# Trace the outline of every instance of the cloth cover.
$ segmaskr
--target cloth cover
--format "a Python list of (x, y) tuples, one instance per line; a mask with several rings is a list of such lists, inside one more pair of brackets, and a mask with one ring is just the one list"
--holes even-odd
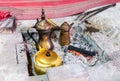
[(46, 13), (45, 13), (47, 17), (47, 18), (51, 18), (62, 17), (68, 16), (80, 13), (84, 11), (97, 6), (101, 6), (114, 3), (119, 2), (119, 0), (4, 0), (0, 1), (0, 10), (6, 10), (12, 12), (12, 15), (14, 15), (18, 18), (16, 19), (33, 19), (40, 18), (41, 13), (41, 9), (44, 8)]

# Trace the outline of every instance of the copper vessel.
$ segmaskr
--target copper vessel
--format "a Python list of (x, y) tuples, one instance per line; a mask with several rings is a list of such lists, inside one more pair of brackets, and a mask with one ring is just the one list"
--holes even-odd
[(56, 25), (53, 21), (47, 18), (46, 20), (45, 16), (43, 8), (42, 11), (41, 19), (40, 22), (37, 18), (37, 22), (34, 27), (38, 32), (39, 36), (39, 39), (36, 45), (37, 45), (38, 51), (40, 47), (45, 48), (47, 50), (53, 50), (54, 46), (52, 41), (51, 38), (51, 37), (54, 32), (54, 31), (59, 30), (63, 30), (61, 28)]
[(60, 34), (59, 39), (59, 43), (62, 47), (63, 46), (70, 44), (70, 28), (71, 28), (69, 24), (66, 22), (64, 22), (61, 26), (61, 28), (65, 30), (66, 31), (61, 31)]

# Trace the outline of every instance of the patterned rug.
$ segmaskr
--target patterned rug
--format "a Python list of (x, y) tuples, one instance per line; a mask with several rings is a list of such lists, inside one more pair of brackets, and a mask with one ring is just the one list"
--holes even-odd
[(89, 9), (99, 6), (101, 6), (114, 3), (119, 2), (119, 0), (28, 0), (30, 1), (26, 0), (11, 0), (13, 1), (7, 0), (2, 0), (4, 1), (0, 1), (0, 11), (10, 11), (12, 15), (15, 15), (17, 19), (33, 19), (40, 18), (41, 10), (43, 8), (45, 9), (46, 15), (48, 18), (52, 18), (63, 17), (72, 15), (77, 14)]

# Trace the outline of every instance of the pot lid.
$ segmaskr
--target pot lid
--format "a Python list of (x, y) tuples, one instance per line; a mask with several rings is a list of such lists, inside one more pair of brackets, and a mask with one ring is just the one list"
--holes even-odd
[(35, 58), (35, 60), (37, 64), (41, 64), (41, 63), (45, 65), (54, 65), (58, 59), (59, 57), (54, 51), (50, 50), (42, 50), (40, 51), (39, 51)]

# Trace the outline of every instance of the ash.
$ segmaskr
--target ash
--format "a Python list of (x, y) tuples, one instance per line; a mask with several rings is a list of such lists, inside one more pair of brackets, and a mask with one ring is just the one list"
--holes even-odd
[[(73, 55), (75, 54), (70, 53), (67, 51), (64, 50), (66, 50), (68, 49), (66, 48), (63, 50), (65, 51), (65, 53), (64, 60), (63, 60), (65, 64), (76, 63), (83, 63), (87, 65), (95, 65), (98, 59), (98, 56), (97, 55), (93, 57), (89, 60), (86, 60), (88, 59), (81, 55), (79, 56)], [(71, 41), (73, 41), (69, 44), (75, 46), (76, 47), (84, 49), (88, 51), (94, 51), (93, 46), (93, 45), (89, 43), (89, 41), (84, 38), (82, 34), (79, 34), (79, 32), (77, 32), (72, 36), (71, 37)]]
[(120, 72), (120, 60), (119, 62), (120, 54), (120, 50), (116, 51), (115, 51), (108, 56), (109, 60), (110, 59), (109, 63), (113, 64), (111, 65), (114, 66), (116, 70)]

